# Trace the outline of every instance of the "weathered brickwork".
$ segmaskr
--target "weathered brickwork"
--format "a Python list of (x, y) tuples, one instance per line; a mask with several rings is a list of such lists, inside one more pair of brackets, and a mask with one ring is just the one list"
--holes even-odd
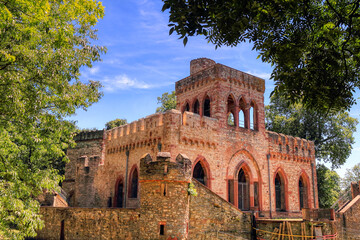
[[(224, 231), (231, 231), (237, 224), (233, 206), (245, 212), (254, 211), (258, 217), (292, 217), (301, 215), (301, 208), (318, 208), (317, 196), (314, 143), (306, 140), (267, 131), (265, 127), (264, 98), (265, 84), (264, 80), (220, 64), (208, 59), (201, 58), (191, 61), (190, 68), (191, 75), (177, 82), (175, 87), (177, 98), (177, 109), (151, 115), (129, 124), (108, 130), (84, 133), (77, 137), (77, 148), (68, 150), (68, 155), (71, 161), (67, 166), (64, 187), (70, 196), (69, 205), (75, 207), (115, 207), (140, 209), (141, 215), (148, 216), (140, 219), (141, 232), (159, 237), (159, 232), (173, 234), (183, 239), (187, 232), (194, 233), (189, 224), (191, 220), (187, 213), (193, 214), (195, 223), (208, 215), (209, 219), (200, 220), (207, 224), (205, 229), (212, 238), (211, 224), (229, 223), (229, 229), (220, 230), (215, 234), (225, 234)], [(177, 169), (175, 164), (179, 156), (183, 157), (190, 166), (185, 175), (181, 175), (182, 182), (171, 180), (176, 174), (167, 174), (150, 171), (150, 166)], [(206, 197), (200, 197), (190, 203), (185, 189), (192, 176), (207, 187)], [(230, 217), (221, 218), (211, 214), (195, 214), (196, 210), (187, 210), (193, 203), (200, 212), (206, 211), (200, 204), (210, 205), (215, 201), (225, 213), (229, 211)], [(140, 159), (156, 159), (158, 153), (167, 152), (166, 160), (147, 165), (150, 175), (142, 169)], [(167, 197), (163, 196), (163, 205), (148, 196), (164, 193), (168, 187)], [(166, 215), (174, 208), (178, 209), (178, 215)], [(177, 201), (178, 206), (172, 204)]]

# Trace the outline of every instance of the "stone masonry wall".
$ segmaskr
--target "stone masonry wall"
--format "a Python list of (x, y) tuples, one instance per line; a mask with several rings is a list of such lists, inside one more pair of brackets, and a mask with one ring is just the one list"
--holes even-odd
[(104, 145), (103, 136), (104, 132), (102, 131), (84, 132), (80, 133), (75, 139), (77, 143), (76, 147), (73, 149), (68, 149), (67, 154), (70, 160), (65, 169), (65, 179), (63, 183), (63, 188), (67, 194), (70, 206), (92, 207), (96, 206), (100, 206), (99, 199), (101, 198), (94, 185), (94, 178), (97, 172), (97, 171), (103, 160), (103, 153)]
[(189, 239), (219, 239), (215, 236), (221, 236), (221, 239), (250, 239), (251, 223), (250, 213), (243, 213), (234, 206), (226, 201), (194, 179), (193, 178), (193, 183), (197, 192), (197, 196), (191, 196), (190, 205)]
[(45, 207), (41, 207), (41, 212), (45, 225), (43, 229), (39, 231), (36, 239), (43, 240), (76, 239), (76, 240), (103, 239), (111, 239), (115, 240), (120, 239), (139, 239), (139, 219), (140, 215), (138, 210), (130, 209), (100, 208), (65, 208)]
[(360, 195), (357, 195), (351, 202), (347, 204), (347, 206), (337, 213), (336, 218), (336, 225), (338, 233), (340, 238), (339, 239), (347, 240), (360, 239), (359, 219), (360, 207)]

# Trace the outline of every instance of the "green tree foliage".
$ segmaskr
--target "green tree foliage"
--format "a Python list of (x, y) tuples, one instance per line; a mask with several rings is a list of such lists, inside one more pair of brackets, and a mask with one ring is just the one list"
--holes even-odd
[(335, 203), (339, 196), (340, 190), (340, 178), (338, 174), (334, 171), (331, 170), (322, 164), (318, 164), (316, 172), (317, 172), (317, 179), (319, 206), (321, 208), (329, 208)]
[(360, 0), (327, 0), (323, 1), (317, 0), (312, 1), (284, 0), (265, 1), (259, 0), (226, 0), (222, 1), (212, 0), (205, 1), (199, 0), (180, 1), (176, 0), (163, 0), (164, 4), (162, 10), (169, 11), (170, 34), (176, 32), (186, 45), (189, 36), (204, 35), (206, 39), (217, 47), (222, 45), (235, 46), (243, 42), (252, 42), (255, 50), (259, 52), (262, 61), (270, 63), (274, 66), (271, 78), (276, 81), (275, 92), (286, 92), (286, 98), (294, 102), (302, 101), (305, 107), (324, 112), (332, 110), (336, 112), (340, 109), (348, 110), (355, 102), (354, 91), (359, 88), (360, 60)]
[(345, 174), (344, 178), (341, 179), (341, 185), (342, 189), (350, 189), (351, 182), (359, 182), (360, 180), (360, 163), (358, 163), (350, 169), (347, 169)]
[(351, 152), (354, 141), (353, 133), (356, 131), (357, 119), (350, 117), (348, 112), (342, 112), (335, 114), (325, 114), (313, 110), (305, 109), (302, 104), (291, 104), (281, 95), (273, 95), (271, 99), (270, 105), (265, 107), (266, 127), (269, 130), (314, 141), (316, 153), (316, 159), (324, 162), (331, 163), (333, 168), (337, 168), (344, 164)]
[(176, 96), (175, 91), (171, 91), (173, 92), (170, 94), (167, 92), (163, 93), (161, 97), (157, 97), (158, 105), (160, 102), (161, 106), (156, 109), (156, 112), (165, 112), (168, 110), (177, 108), (176, 107)]
[(125, 119), (117, 119), (110, 121), (105, 124), (105, 126), (107, 130), (127, 124), (127, 120)]
[(64, 150), (74, 145), (73, 137), (76, 130), (74, 123), (63, 119), (75, 112), (77, 108), (85, 109), (100, 98), (99, 83), (90, 81), (85, 83), (79, 80), (79, 69), (83, 66), (92, 67), (92, 62), (100, 60), (100, 55), (105, 49), (90, 43), (97, 37), (93, 28), (99, 18), (103, 18), (104, 10), (100, 2), (91, 0), (52, 1), (46, 0), (33, 1), (25, 0), (0, 0), (0, 154), (0, 239), (22, 239), (29, 236), (35, 236), (35, 231), (43, 226), (39, 213), (39, 203), (34, 199), (46, 189), (51, 191), (57, 188), (59, 182), (62, 178), (54, 167), (57, 163), (55, 159), (67, 160)]

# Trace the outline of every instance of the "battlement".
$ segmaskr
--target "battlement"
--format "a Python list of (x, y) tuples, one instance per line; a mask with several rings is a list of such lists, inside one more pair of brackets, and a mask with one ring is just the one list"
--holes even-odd
[(157, 154), (157, 158), (154, 162), (149, 154), (147, 154), (141, 158), (140, 163), (140, 182), (152, 180), (162, 180), (182, 182), (191, 182), (191, 175), (192, 163), (186, 155), (180, 154), (176, 157), (176, 161), (174, 162), (170, 161), (171, 155), (169, 152), (160, 152)]
[(300, 161), (309, 162), (315, 159), (315, 155), (314, 142), (304, 139), (297, 137), (290, 136), (274, 132), (267, 131), (267, 136), (269, 143), (271, 157), (276, 158), (287, 160), (293, 159), (295, 161)]
[[(106, 131), (108, 143), (116, 142), (120, 142), (125, 145), (127, 142), (132, 143), (135, 138), (138, 137), (137, 140), (142, 139), (151, 141), (160, 137), (161, 138), (163, 136), (157, 136), (156, 134), (162, 131), (154, 131), (157, 129), (166, 125), (171, 125), (176, 124), (185, 126), (193, 128), (198, 128), (211, 130), (215, 130), (218, 126), (218, 120), (214, 118), (206, 117), (200, 117), (200, 115), (190, 112), (186, 112), (182, 113), (177, 110), (173, 109), (163, 113), (157, 113), (130, 123), (122, 126), (111, 129)], [(148, 132), (152, 132), (148, 134), (148, 136), (144, 134)]]
[[(264, 93), (265, 89), (265, 81), (262, 79), (252, 75), (243, 72), (224, 65), (218, 63), (214, 64), (209, 63), (205, 64), (196, 63), (196, 67), (191, 67), (191, 75), (185, 78), (180, 80), (175, 83), (176, 94), (183, 93), (203, 85), (206, 85), (214, 81), (226, 81), (232, 84), (237, 85), (241, 87), (248, 88), (255, 90), (259, 92)], [(194, 60), (198, 62), (198, 59)]]
[(106, 132), (107, 136), (107, 140), (109, 141), (120, 138), (125, 136), (134, 134), (141, 131), (155, 129), (155, 128), (163, 125), (163, 118), (164, 114), (162, 113), (156, 113), (140, 119), (131, 123), (117, 127), (111, 129)]
[(103, 139), (104, 134), (104, 130), (96, 130), (92, 131), (82, 131), (75, 136), (74, 139), (76, 141), (87, 141), (92, 140)]

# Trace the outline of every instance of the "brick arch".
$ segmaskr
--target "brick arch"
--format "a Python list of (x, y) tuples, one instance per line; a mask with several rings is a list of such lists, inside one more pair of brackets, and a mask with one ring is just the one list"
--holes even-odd
[[(247, 102), (244, 96), (240, 96), (240, 98), (238, 100), (239, 111), (238, 115), (239, 121), (239, 127), (248, 128), (249, 124), (249, 119), (248, 115), (249, 115), (247, 107)], [(243, 122), (240, 122), (241, 116), (240, 118), (240, 114), (243, 114)]]
[[(211, 104), (213, 100), (212, 99), (208, 93), (206, 92), (203, 97), (201, 102), (201, 106), (200, 113), (201, 111), (201, 116), (206, 116), (211, 117)], [(208, 110), (206, 105), (205, 107), (206, 101), (207, 100), (209, 100), (209, 104), (208, 108), (209, 108)]]
[[(139, 170), (137, 164), (134, 164), (131, 169), (130, 172), (128, 179), (128, 187), (127, 194), (128, 198), (139, 198)], [(135, 171), (137, 174), (137, 183), (133, 183), (133, 179)], [(136, 188), (136, 192), (135, 194), (134, 190)], [(134, 185), (135, 184), (137, 184), (136, 187)]]
[[(251, 153), (245, 149), (240, 149), (232, 155), (227, 165), (226, 176), (226, 180), (228, 181), (227, 194), (229, 198), (233, 193), (234, 199), (233, 205), (238, 206), (237, 191), (237, 182), (238, 174), (241, 168), (244, 168), (247, 172), (250, 182), (250, 208), (255, 208), (261, 210), (262, 208), (262, 179), (260, 169), (255, 159)], [(257, 199), (255, 199), (255, 184), (257, 187)], [(231, 182), (232, 182), (234, 190), (231, 194)]]
[(300, 190), (299, 188), (299, 184), (298, 184), (301, 178), (302, 178), (303, 182), (305, 185), (306, 189), (306, 193), (307, 197), (306, 196), (307, 204), (307, 208), (311, 208), (311, 190), (310, 188), (311, 184), (309, 176), (306, 173), (304, 169), (302, 169), (297, 179), (298, 179), (297, 184), (298, 190), (298, 194)]
[[(115, 183), (115, 188), (113, 202), (113, 207), (122, 207), (123, 201), (121, 201), (121, 206), (118, 206), (119, 190), (119, 185), (122, 184), (122, 187), (124, 188), (124, 179), (122, 175), (120, 175), (117, 179)], [(123, 190), (122, 194), (122, 198), (124, 198), (125, 197), (125, 193), (124, 189)]]
[[(250, 128), (254, 130), (258, 130), (259, 126), (259, 120), (258, 107), (257, 103), (253, 100), (251, 100), (250, 103), (250, 107), (248, 111), (249, 111), (249, 118), (248, 118), (249, 120)], [(250, 109), (253, 108), (253, 128), (251, 128), (251, 123), (250, 118), (251, 116)]]
[(226, 117), (227, 125), (228, 125), (232, 126), (228, 121), (230, 115), (232, 114), (234, 123), (233, 123), (234, 125), (233, 126), (238, 126), (238, 116), (237, 104), (235, 100), (236, 99), (231, 92), (227, 97), (226, 102)]
[(190, 104), (188, 100), (186, 100), (182, 107), (181, 111), (183, 114), (186, 110), (188, 106), (188, 111), (190, 111)]
[[(190, 111), (197, 114), (200, 114), (200, 102), (197, 97), (193, 99), (192, 102), (191, 106), (190, 107)], [(197, 109), (195, 108), (197, 107)], [(197, 106), (196, 105), (197, 103)]]
[(193, 161), (192, 170), (192, 177), (194, 172), (193, 172), (196, 165), (196, 164), (200, 163), (204, 171), (205, 175), (207, 179), (206, 184), (207, 187), (211, 189), (211, 179), (212, 181), (211, 175), (210, 166), (205, 157), (198, 155), (194, 162)]
[(283, 191), (284, 197), (284, 210), (287, 211), (288, 211), (289, 207), (289, 196), (288, 185), (288, 181), (287, 176), (284, 170), (280, 167), (278, 167), (274, 173), (273, 175), (272, 182), (273, 186), (274, 184), (274, 190), (275, 208), (276, 210), (276, 200), (275, 179), (278, 174), (281, 180), (284, 185)]

